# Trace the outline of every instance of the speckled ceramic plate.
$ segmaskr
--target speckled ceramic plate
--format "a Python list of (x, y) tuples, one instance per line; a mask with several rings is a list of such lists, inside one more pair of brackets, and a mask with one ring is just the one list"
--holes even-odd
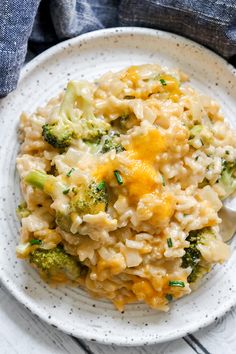
[[(124, 313), (117, 312), (111, 304), (105, 301), (96, 301), (81, 289), (67, 287), (58, 289), (50, 288), (40, 280), (36, 272), (24, 262), (16, 259), (15, 252), (19, 230), (19, 223), (15, 215), (15, 210), (19, 200), (19, 182), (15, 167), (15, 159), (19, 146), (17, 140), (17, 128), (21, 110), (32, 112), (38, 106), (45, 104), (48, 99), (61, 91), (69, 79), (94, 79), (109, 70), (117, 70), (132, 64), (153, 63), (180, 68), (189, 74), (193, 85), (221, 102), (224, 114), (236, 128), (235, 116), (236, 108), (236, 77), (232, 67), (215, 54), (192, 42), (176, 35), (154, 30), (137, 28), (118, 28), (93, 32), (57, 45), (36, 58), (24, 68), (17, 90), (0, 102), (0, 143), (1, 147), (0, 174), (1, 206), (0, 219), (1, 230), (0, 241), (0, 276), (3, 283), (16, 298), (42, 319), (68, 333), (84, 338), (105, 343), (113, 343), (121, 345), (136, 345), (156, 343), (173, 339), (194, 331), (208, 324), (226, 312), (236, 301), (236, 279), (235, 274), (236, 254), (234, 250), (230, 259), (224, 266), (216, 267), (204, 280), (200, 288), (189, 296), (173, 303), (170, 313), (159, 313), (141, 304), (128, 305)], [(232, 250), (236, 243), (232, 242)]]

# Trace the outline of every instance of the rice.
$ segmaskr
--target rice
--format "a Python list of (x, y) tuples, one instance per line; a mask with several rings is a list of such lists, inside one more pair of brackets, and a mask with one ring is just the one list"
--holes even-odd
[[(223, 263), (229, 256), (229, 247), (223, 243), (219, 230), (220, 218), (218, 213), (222, 206), (222, 199), (229, 194), (222, 182), (222, 177), (227, 165), (233, 167), (236, 159), (236, 134), (223, 119), (219, 106), (214, 100), (201, 94), (189, 85), (187, 76), (177, 70), (171, 70), (154, 65), (133, 66), (116, 73), (109, 72), (94, 83), (81, 82), (68, 84), (75, 88), (76, 96), (70, 109), (70, 123), (75, 129), (70, 144), (61, 150), (50, 144), (42, 133), (43, 127), (48, 124), (56, 124), (63, 117), (67, 93), (51, 99), (46, 106), (29, 115), (22, 112), (20, 127), (21, 150), (16, 162), (21, 181), (21, 190), (28, 214), (22, 216), (21, 239), (17, 251), (19, 257), (26, 258), (38, 248), (49, 249), (60, 246), (86, 269), (75, 282), (96, 297), (104, 297), (112, 301), (119, 310), (123, 310), (125, 303), (143, 301), (152, 308), (168, 311), (170, 299), (177, 299), (191, 292), (193, 274), (198, 269), (197, 277), (201, 278), (215, 263)], [(109, 199), (105, 208), (97, 209), (101, 202), (87, 213), (82, 212), (77, 206), (72, 208), (76, 193), (92, 183), (105, 189)], [(58, 183), (67, 189), (58, 191), (40, 190), (27, 183), (25, 179), (32, 170), (37, 170), (53, 176)], [(193, 245), (190, 236), (206, 232), (206, 237), (197, 246), (198, 259), (192, 265), (184, 266), (183, 257)], [(96, 123), (108, 127), (98, 139), (83, 138), (91, 127), (83, 117), (97, 119)], [(58, 215), (66, 215), (69, 219), (65, 227), (60, 224)], [(117, 144), (115, 148), (107, 148), (109, 139), (113, 139)], [(39, 240), (37, 244), (31, 244), (34, 239)], [(81, 131), (83, 122), (88, 125)], [(82, 198), (77, 198), (75, 202), (80, 203)], [(118, 176), (113, 171), (118, 171)]]

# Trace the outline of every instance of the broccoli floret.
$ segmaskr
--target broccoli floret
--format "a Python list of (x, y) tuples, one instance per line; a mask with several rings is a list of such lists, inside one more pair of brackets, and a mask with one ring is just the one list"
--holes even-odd
[(24, 203), (19, 204), (16, 210), (16, 212), (19, 218), (21, 219), (26, 217), (30, 215), (32, 213), (27, 209), (27, 205), (26, 202), (22, 202)]
[(206, 243), (208, 238), (212, 237), (213, 233), (211, 229), (209, 228), (202, 228), (204, 229), (191, 231), (186, 239), (186, 240), (190, 242), (189, 248), (185, 248), (185, 253), (183, 257), (182, 258), (182, 262), (181, 266), (184, 268), (192, 267), (192, 270), (190, 274), (187, 279), (189, 283), (195, 282), (195, 281), (201, 277), (207, 272), (207, 267), (203, 264), (206, 262), (204, 262), (200, 252), (197, 247), (200, 244), (204, 244)]
[(131, 118), (131, 115), (129, 114), (122, 114), (118, 119), (120, 126), (122, 129), (127, 130), (128, 128), (129, 122)]
[(68, 125), (64, 124), (61, 121), (61, 124), (56, 123), (43, 125), (42, 130), (42, 135), (45, 141), (47, 142), (54, 147), (59, 149), (63, 149), (69, 146), (70, 146), (73, 135), (73, 131)]
[(59, 226), (60, 229), (67, 232), (71, 232), (70, 231), (72, 224), (72, 218), (70, 213), (66, 214), (67, 213), (63, 213), (59, 211), (57, 212), (56, 213), (56, 217), (55, 221), (57, 226)]
[(73, 187), (72, 191), (73, 191), (74, 195), (71, 199), (68, 213), (58, 212), (56, 214), (56, 224), (63, 230), (67, 232), (71, 232), (71, 227), (76, 216), (82, 216), (86, 214), (96, 214), (102, 211), (106, 211), (108, 204), (108, 196), (106, 187), (105, 182), (101, 182), (97, 184), (93, 182), (88, 186), (82, 185), (78, 187)]
[(87, 118), (81, 118), (80, 122), (80, 131), (77, 135), (77, 137), (87, 141), (95, 142), (100, 140), (101, 137), (107, 133), (110, 127), (109, 124), (104, 121), (94, 117), (89, 117)]
[(51, 281), (66, 277), (70, 280), (76, 280), (80, 275), (80, 270), (81, 268), (79, 263), (76, 258), (68, 254), (60, 247), (57, 247), (52, 249), (48, 250), (37, 248), (30, 254), (29, 259), (30, 263), (34, 264), (34, 265), (38, 270), (41, 276)]
[(192, 270), (192, 271), (188, 277), (187, 279), (189, 283), (193, 283), (202, 278), (209, 270), (209, 264), (208, 266), (201, 260), (196, 264)]
[(45, 172), (38, 170), (32, 170), (32, 171), (28, 173), (24, 180), (26, 183), (34, 187), (44, 191), (44, 192), (52, 197), (52, 199), (56, 199), (58, 195), (58, 193), (63, 193), (67, 188), (64, 184), (59, 181), (58, 180), (55, 176), (47, 174)]
[(225, 193), (222, 199), (224, 199), (228, 197), (230, 195), (235, 192), (236, 188), (236, 162), (231, 163), (231, 162), (224, 161), (222, 170), (221, 177), (218, 182), (219, 184), (223, 189)]
[[(47, 174), (41, 171), (33, 170), (25, 177), (25, 182), (30, 185), (43, 191), (50, 196), (54, 200), (58, 198), (58, 196), (62, 197), (67, 195), (68, 187), (59, 181), (55, 176)], [(69, 211), (69, 209), (67, 213), (56, 210), (56, 223), (63, 231), (69, 232), (72, 224), (71, 216)]]
[[(108, 195), (106, 185), (104, 181), (98, 184), (92, 182), (88, 187), (82, 186), (78, 187), (74, 190), (75, 194), (71, 201), (71, 208), (72, 212), (76, 212), (80, 215), (89, 214), (96, 214), (102, 211), (106, 211), (108, 204)], [(101, 183), (103, 183), (102, 188), (100, 188)]]
[(59, 181), (56, 177), (37, 170), (32, 170), (25, 178), (25, 182), (43, 191), (50, 196), (54, 201), (59, 197), (68, 198), (64, 201), (69, 204), (66, 211), (56, 210), (56, 224), (63, 230), (70, 233), (71, 226), (77, 215), (81, 216), (87, 214), (96, 214), (102, 211), (106, 211), (108, 204), (108, 196), (106, 184), (103, 181), (98, 184), (91, 182), (89, 186), (81, 185), (77, 187), (69, 188)]
[(70, 146), (73, 138), (89, 140), (97, 138), (105, 134), (111, 126), (103, 120), (95, 117), (93, 111), (91, 91), (88, 83), (70, 81), (68, 84), (63, 101), (62, 101), (56, 121), (43, 125), (42, 130), (42, 135), (47, 142), (56, 148), (63, 149)]
[(119, 134), (115, 133), (113, 133), (113, 134), (105, 136), (101, 143), (102, 144), (101, 153), (106, 153), (112, 150), (114, 150), (118, 153), (124, 151), (124, 147), (122, 145), (119, 141)]
[(137, 118), (134, 113), (123, 113), (123, 114), (119, 116), (116, 120), (112, 121), (112, 125), (117, 129), (122, 132), (126, 134), (127, 130), (131, 129), (131, 128), (140, 124), (139, 120)]
[(25, 178), (24, 181), (28, 184), (32, 185), (32, 186), (42, 190), (44, 190), (45, 185), (46, 181), (52, 181), (54, 184), (54, 180), (56, 180), (54, 176), (48, 175), (46, 173), (39, 170), (34, 170), (30, 172), (29, 172)]
[(195, 244), (190, 244), (190, 246), (189, 247), (185, 249), (185, 253), (183, 257), (182, 258), (182, 267), (185, 268), (189, 267), (189, 266), (193, 268), (197, 265), (200, 259), (201, 255), (200, 251), (197, 249)]

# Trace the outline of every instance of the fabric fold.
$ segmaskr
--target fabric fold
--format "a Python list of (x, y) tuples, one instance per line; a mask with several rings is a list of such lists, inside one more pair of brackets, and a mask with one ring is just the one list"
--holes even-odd
[(139, 26), (165, 30), (182, 35), (208, 47), (227, 59), (236, 56), (236, 4), (235, 0), (146, 0), (27, 0), (0, 0), (0, 96), (4, 96), (16, 88), (20, 70), (24, 62), (28, 43), (32, 52), (36, 55), (51, 46), (58, 42), (84, 33), (103, 28), (121, 26)]

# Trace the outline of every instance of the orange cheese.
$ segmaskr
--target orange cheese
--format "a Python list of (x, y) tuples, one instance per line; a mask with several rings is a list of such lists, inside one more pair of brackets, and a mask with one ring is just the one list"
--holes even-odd
[[(175, 200), (173, 196), (169, 194), (167, 195), (162, 197), (161, 200), (161, 206), (159, 205), (155, 205), (154, 203), (155, 206), (151, 208), (153, 212), (153, 215), (149, 221), (153, 226), (159, 226), (160, 222), (164, 222), (168, 223), (170, 219), (174, 212), (175, 208)], [(160, 200), (160, 196), (154, 195), (154, 197), (158, 197)]]
[(137, 302), (137, 299), (135, 295), (131, 293), (127, 294), (129, 295), (120, 295), (118, 294), (112, 301), (114, 305), (119, 311), (123, 311), (124, 310), (124, 306), (129, 303), (133, 303)]
[(179, 83), (177, 79), (174, 77), (170, 75), (165, 74), (161, 74), (160, 76), (160, 80), (164, 80), (166, 84), (167, 85), (163, 85), (163, 87), (164, 91), (168, 91), (170, 93), (169, 97), (175, 102), (177, 102), (179, 99), (180, 94), (181, 96), (181, 91), (179, 87)]
[(146, 134), (140, 135), (133, 137), (132, 141), (126, 148), (126, 150), (132, 153), (133, 158), (144, 160), (151, 162), (155, 160), (157, 154), (165, 151), (167, 147), (167, 145), (164, 137), (157, 128), (149, 131)]
[[(152, 129), (145, 134), (134, 136), (128, 146), (126, 146), (126, 152), (124, 152), (128, 158), (129, 163), (124, 165), (116, 160), (110, 161), (100, 166), (94, 173), (94, 177), (99, 181), (104, 180), (108, 182), (115, 179), (114, 174), (114, 170), (119, 170), (123, 179), (123, 185), (127, 190), (131, 203), (137, 203), (142, 196), (153, 192), (159, 187), (161, 183), (158, 178), (158, 173), (154, 165), (157, 154), (164, 152), (167, 148), (167, 144), (165, 138), (158, 129)], [(170, 204), (167, 200), (163, 210), (163, 212), (169, 214), (168, 205)]]
[(156, 179), (157, 174), (153, 166), (144, 161), (138, 160), (132, 160), (131, 164), (129, 169), (124, 177), (124, 182), (127, 189), (132, 202), (136, 202), (141, 196), (145, 194), (150, 193), (155, 189), (157, 184)]
[(148, 280), (142, 280), (135, 282), (132, 287), (132, 290), (133, 292), (136, 296), (139, 301), (144, 300), (148, 299), (146, 298), (151, 298), (156, 295), (154, 294), (156, 293), (155, 291)]
[(158, 153), (165, 151), (166, 147), (166, 143), (164, 138), (161, 134), (157, 129), (153, 129), (145, 134), (133, 137), (131, 142), (126, 148), (128, 156), (131, 162), (130, 168), (125, 177), (126, 184), (128, 188), (129, 194), (133, 201), (138, 200), (142, 195), (153, 192), (157, 186), (157, 173), (153, 165), (153, 163)]
[(98, 169), (95, 170), (93, 175), (97, 180), (98, 182), (104, 180), (108, 182), (110, 182), (114, 176), (114, 170), (118, 169), (117, 168), (117, 162), (114, 160), (113, 160), (99, 166)]
[(130, 66), (121, 78), (122, 80), (127, 81), (127, 80), (131, 81), (134, 86), (136, 86), (136, 84), (140, 77), (139, 78), (138, 70), (138, 66)]

